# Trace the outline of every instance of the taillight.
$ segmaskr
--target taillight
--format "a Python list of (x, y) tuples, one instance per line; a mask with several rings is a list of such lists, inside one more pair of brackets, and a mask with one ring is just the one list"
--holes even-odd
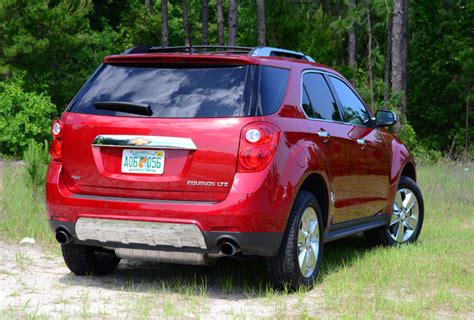
[(260, 171), (266, 168), (273, 158), (280, 138), (280, 131), (276, 126), (262, 122), (256, 122), (244, 127), (241, 134), (239, 155), (238, 172), (253, 172)]
[(61, 161), (62, 157), (62, 147), (63, 129), (63, 125), (61, 121), (59, 120), (55, 120), (52, 124), (51, 128), (51, 132), (53, 139), (53, 140), (50, 146), (50, 154), (52, 159), (56, 161)]

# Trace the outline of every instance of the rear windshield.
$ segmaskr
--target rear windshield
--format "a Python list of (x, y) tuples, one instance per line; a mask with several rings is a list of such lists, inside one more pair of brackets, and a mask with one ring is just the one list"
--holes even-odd
[(78, 113), (114, 116), (143, 117), (143, 115), (116, 110), (101, 109), (96, 106), (101, 102), (122, 102), (148, 105), (152, 112), (147, 117), (180, 118), (239, 117), (267, 115), (276, 112), (279, 108), (285, 94), (290, 70), (257, 65), (205, 68), (201, 67), (181, 68), (164, 68), (103, 65), (87, 82), (69, 106), (68, 111)]

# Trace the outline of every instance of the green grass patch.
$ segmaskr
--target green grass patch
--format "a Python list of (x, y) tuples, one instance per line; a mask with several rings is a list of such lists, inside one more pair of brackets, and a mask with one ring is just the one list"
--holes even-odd
[[(247, 301), (247, 306), (258, 305), (271, 309), (275, 318), (297, 317), (312, 317), (316, 309), (324, 315), (354, 318), (434, 318), (438, 317), (467, 318), (474, 316), (474, 164), (439, 163), (434, 165), (426, 165), (418, 167), (418, 181), (425, 200), (425, 215), (424, 226), (418, 243), (394, 248), (370, 247), (362, 236), (355, 236), (325, 245), (321, 273), (315, 288), (308, 291), (300, 290), (292, 294), (285, 290), (276, 290), (267, 283), (263, 264), (258, 261), (222, 261), (213, 266), (206, 267), (138, 264), (134, 266), (122, 266), (113, 275), (104, 278), (104, 286), (132, 294), (143, 294), (141, 299), (131, 300), (127, 308), (129, 314), (146, 318), (159, 308), (163, 316), (187, 316), (188, 312), (183, 310), (182, 305), (203, 317), (212, 306), (212, 298)], [(2, 180), (0, 215), (0, 234), (2, 238), (18, 241), (25, 237), (33, 237), (43, 245), (55, 242), (47, 224), (42, 190), (35, 196), (24, 179), (23, 166), (8, 164), (0, 168)], [(255, 316), (244, 309), (231, 311), (229, 315), (242, 318)], [(17, 257), (17, 265), (28, 265), (20, 252)], [(82, 314), (86, 316), (89, 311), (86, 305)]]
[(474, 187), (473, 166), (449, 163), (440, 163), (436, 165), (418, 167), (418, 182), (424, 196), (425, 208), (425, 217), (423, 229), (418, 243), (394, 248), (370, 248), (365, 245), (363, 238), (353, 237), (325, 246), (322, 286), (326, 295), (328, 306), (332, 309), (363, 317), (375, 314), (379, 316), (426, 318), (439, 316), (441, 311), (446, 312), (444, 316), (455, 316), (473, 313), (474, 288)]
[(11, 163), (7, 162), (0, 166), (0, 230), (0, 237), (4, 240), (12, 240), (17, 242), (26, 237), (31, 237), (43, 244), (49, 244), (54, 243), (54, 238), (49, 228), (45, 211), (44, 192), (44, 188), (39, 188), (34, 193), (26, 177), (25, 167), (17, 163)]

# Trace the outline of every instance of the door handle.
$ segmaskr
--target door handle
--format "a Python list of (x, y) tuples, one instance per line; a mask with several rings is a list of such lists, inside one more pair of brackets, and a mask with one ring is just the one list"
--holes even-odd
[(329, 141), (330, 136), (329, 132), (325, 131), (321, 131), (317, 132), (318, 136), (322, 138), (323, 138), (322, 141), (324, 143), (328, 143)]
[(329, 132), (325, 131), (320, 131), (317, 133), (319, 137), (327, 138), (331, 137), (330, 136)]
[(357, 139), (357, 143), (361, 145), (366, 145), (366, 140), (364, 139)]

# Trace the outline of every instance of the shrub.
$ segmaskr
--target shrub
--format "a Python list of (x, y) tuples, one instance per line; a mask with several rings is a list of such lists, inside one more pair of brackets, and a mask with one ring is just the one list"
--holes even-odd
[(49, 131), (50, 125), (55, 113), (55, 107), (46, 95), (23, 91), (23, 81), (22, 77), (15, 77), (6, 81), (0, 82), (0, 154), (10, 155), (15, 157), (19, 157), (27, 147), (29, 138), (38, 141), (43, 141), (49, 137)]
[(49, 147), (48, 141), (45, 140), (43, 143), (38, 143), (31, 138), (28, 143), (28, 147), (24, 153), (23, 157), (26, 163), (25, 170), (25, 178), (27, 182), (28, 187), (32, 188), (33, 195), (37, 195), (38, 190), (41, 190), (43, 186), (45, 181), (45, 177), (48, 165), (49, 159)]
[(400, 130), (399, 137), (404, 144), (411, 150), (413, 150), (418, 146), (416, 133), (415, 132), (413, 128), (409, 123), (406, 123), (402, 125)]
[(440, 151), (427, 148), (420, 144), (416, 146), (411, 150), (414, 157), (418, 164), (429, 164), (438, 162), (442, 157), (443, 156), (441, 152)]

